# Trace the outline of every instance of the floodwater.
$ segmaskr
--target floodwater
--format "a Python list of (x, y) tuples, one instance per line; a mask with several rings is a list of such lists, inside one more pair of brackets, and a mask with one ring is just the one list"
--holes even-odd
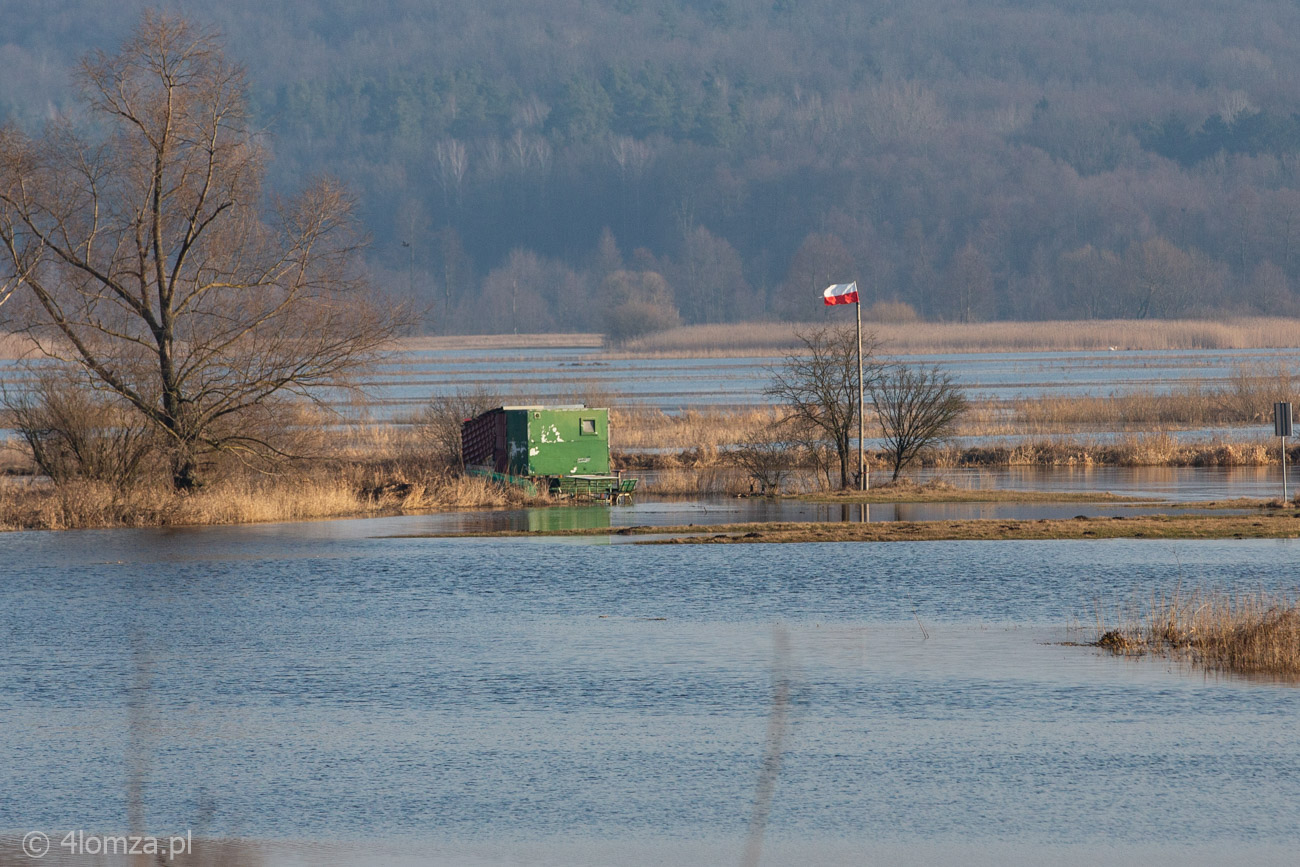
[[(529, 402), (569, 402), (589, 399), (655, 407), (670, 411), (693, 407), (768, 403), (762, 392), (770, 380), (770, 369), (784, 361), (780, 354), (714, 358), (617, 359), (589, 348), (415, 351), (401, 353), (372, 376), (367, 388), (380, 412), (403, 413), (423, 405), (432, 397), (478, 388), (491, 393), (526, 396)], [(1242, 365), (1264, 371), (1295, 364), (1296, 350), (1189, 350), (1101, 351), (985, 353), (912, 355), (902, 360), (925, 365), (940, 364), (973, 399), (1014, 399), (1035, 396), (1103, 396), (1137, 390), (1161, 392), (1192, 383), (1222, 384)]]
[(65, 832), (191, 834), (202, 841), (186, 864), (738, 864), (759, 845), (763, 864), (1292, 863), (1300, 835), (1300, 691), (1286, 684), (1207, 676), (1169, 660), (1128, 661), (1062, 642), (1087, 639), (1096, 606), (1131, 603), (1171, 589), (1295, 590), (1298, 542), (1270, 540), (921, 543), (712, 546), (596, 545), (583, 540), (405, 538), (423, 518), (194, 529), (10, 533), (0, 538), (0, 865), (27, 864), (18, 842), (30, 830), (52, 837), (51, 864), (127, 863), (125, 859), (55, 858)]

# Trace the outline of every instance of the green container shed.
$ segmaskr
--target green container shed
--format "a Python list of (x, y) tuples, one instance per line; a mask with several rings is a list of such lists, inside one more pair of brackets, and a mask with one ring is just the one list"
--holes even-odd
[(462, 453), (465, 465), (511, 476), (532, 478), (586, 475), (609, 475), (610, 467), (608, 409), (574, 406), (502, 406), (465, 422), (462, 428)]

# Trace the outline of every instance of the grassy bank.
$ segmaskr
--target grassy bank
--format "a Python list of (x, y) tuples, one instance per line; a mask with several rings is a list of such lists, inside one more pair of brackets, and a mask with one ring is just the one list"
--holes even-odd
[(1207, 669), (1239, 674), (1300, 680), (1300, 600), (1285, 594), (1230, 594), (1222, 592), (1198, 592), (1161, 597), (1148, 605), (1145, 610), (1133, 615), (1120, 615), (1118, 625), (1111, 627), (1099, 621), (1097, 645), (1119, 655), (1162, 654), (1185, 658)]

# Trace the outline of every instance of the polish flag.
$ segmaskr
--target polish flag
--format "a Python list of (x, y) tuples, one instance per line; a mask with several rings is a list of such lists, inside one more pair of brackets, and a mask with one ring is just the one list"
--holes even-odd
[(825, 305), (831, 305), (853, 303), (859, 303), (859, 296), (856, 282), (845, 284), (834, 284), (825, 289), (823, 295)]

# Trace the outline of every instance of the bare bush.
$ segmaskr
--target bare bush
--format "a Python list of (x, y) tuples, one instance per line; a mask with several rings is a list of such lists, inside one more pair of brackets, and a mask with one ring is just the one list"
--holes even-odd
[(110, 396), (92, 389), (66, 368), (41, 371), (20, 394), (7, 393), (2, 397), (12, 425), (28, 448), (39, 471), (61, 486), (74, 481), (87, 481), (103, 483), (119, 489), (133, 484), (147, 467), (156, 445), (150, 426), (141, 416)]
[(503, 404), (500, 396), (480, 387), (472, 390), (458, 390), (452, 394), (436, 397), (426, 406), (417, 419), (420, 441), (428, 451), (431, 459), (447, 469), (459, 472), (465, 470), (461, 446), (462, 423)]
[(1229, 418), (1240, 422), (1253, 423), (1267, 423), (1272, 421), (1273, 406), (1275, 402), (1300, 402), (1300, 376), (1283, 364), (1272, 370), (1261, 370), (1245, 365), (1238, 365), (1233, 371), (1226, 386), (1220, 391), (1219, 403)]
[(749, 429), (741, 438), (738, 446), (730, 452), (735, 461), (760, 488), (760, 492), (766, 495), (776, 495), (798, 459), (797, 445), (785, 439), (780, 433), (768, 425)]
[(871, 388), (872, 399), (885, 441), (885, 450), (892, 467), (894, 480), (925, 449), (942, 442), (954, 433), (957, 420), (967, 410), (968, 402), (961, 388), (954, 383), (949, 375), (936, 366), (928, 368), (898, 364), (873, 381)]

